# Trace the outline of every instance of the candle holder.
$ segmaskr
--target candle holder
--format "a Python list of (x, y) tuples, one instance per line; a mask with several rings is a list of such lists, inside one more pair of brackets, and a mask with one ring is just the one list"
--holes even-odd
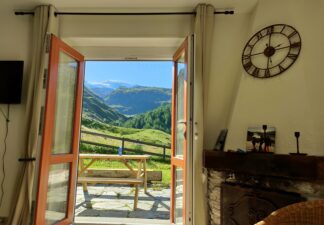
[(290, 155), (297, 155), (304, 156), (308, 154), (304, 153), (300, 153), (299, 148), (299, 142), (300, 132), (296, 132), (298, 131), (294, 132), (294, 135), (296, 139), (296, 144), (297, 152), (295, 153), (290, 153)]

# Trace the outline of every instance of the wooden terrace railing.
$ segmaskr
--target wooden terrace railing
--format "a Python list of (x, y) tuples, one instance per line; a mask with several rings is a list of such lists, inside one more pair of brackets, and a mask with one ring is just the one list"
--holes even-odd
[[(123, 150), (125, 150), (133, 152), (138, 151), (138, 150), (130, 148), (125, 148), (125, 143), (127, 142), (131, 143), (144, 145), (151, 146), (164, 149), (163, 150), (163, 154), (159, 153), (148, 151), (141, 150), (142, 153), (151, 155), (163, 157), (163, 160), (166, 160), (166, 158), (170, 158), (170, 155), (166, 154), (166, 149), (170, 149), (172, 147), (165, 145), (163, 145), (136, 140), (131, 139), (122, 137), (117, 137), (109, 135), (92, 132), (86, 131), (81, 131), (81, 134), (85, 134), (92, 135), (97, 137), (101, 137), (106, 139), (119, 140), (121, 141), (121, 146)], [(81, 139), (80, 143), (92, 145), (102, 147), (114, 148), (118, 149), (120, 147), (114, 145), (104, 144), (96, 142), (84, 140)]]

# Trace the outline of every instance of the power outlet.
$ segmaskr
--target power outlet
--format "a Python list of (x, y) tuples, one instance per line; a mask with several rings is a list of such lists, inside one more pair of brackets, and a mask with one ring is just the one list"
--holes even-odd
[(7, 223), (7, 217), (0, 217), (0, 225), (6, 225)]

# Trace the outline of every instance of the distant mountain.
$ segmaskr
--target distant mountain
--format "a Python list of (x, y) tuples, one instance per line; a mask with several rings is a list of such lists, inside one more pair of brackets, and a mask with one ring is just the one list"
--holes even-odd
[(111, 92), (108, 96), (104, 98), (105, 103), (119, 112), (126, 115), (134, 115), (147, 112), (156, 108), (160, 106), (165, 103), (171, 103), (171, 97), (172, 93), (171, 89), (166, 88), (150, 87), (136, 86), (128, 88), (124, 87), (120, 87)]
[(129, 119), (123, 124), (121, 125), (124, 127), (142, 129), (154, 129), (163, 131), (167, 133), (171, 133), (171, 104), (167, 103), (166, 103), (155, 109), (146, 113), (137, 115)]
[(111, 123), (118, 124), (117, 120), (118, 121), (122, 122), (126, 121), (127, 118), (123, 115), (119, 113), (114, 109), (108, 106), (96, 95), (92, 92), (86, 87), (84, 88), (83, 107), (83, 117), (91, 118), (105, 123)]
[(121, 87), (125, 87), (127, 88), (135, 86), (135, 85), (124, 82), (119, 81), (109, 80), (110, 81), (98, 82), (85, 82), (85, 87), (86, 87), (91, 90), (91, 91), (97, 95), (102, 98), (104, 98), (110, 93), (116, 89)]

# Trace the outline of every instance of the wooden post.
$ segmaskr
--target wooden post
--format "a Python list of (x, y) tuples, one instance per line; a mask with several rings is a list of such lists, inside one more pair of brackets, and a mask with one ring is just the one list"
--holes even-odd
[(135, 190), (134, 203), (133, 210), (135, 211), (137, 209), (138, 201), (138, 184), (133, 185), (135, 186)]
[(147, 172), (146, 163), (146, 159), (143, 160), (143, 165), (144, 179), (144, 193), (147, 194), (148, 193), (147, 190)]
[[(86, 176), (85, 173), (84, 167), (85, 169), (84, 159), (79, 159), (80, 167), (79, 176)], [(87, 187), (87, 183), (85, 182), (82, 183), (83, 188), (83, 192), (87, 192), (88, 191)]]
[[(135, 210), (137, 209), (138, 199), (138, 184), (135, 184), (135, 194), (134, 205), (133, 209)], [(143, 164), (142, 160), (139, 160), (138, 163), (139, 163), (138, 168), (137, 174), (136, 178), (139, 179), (141, 177), (142, 167), (142, 162)]]
[(165, 162), (166, 158), (166, 147), (164, 145), (163, 150), (163, 159)]
[(122, 138), (122, 149), (124, 152), (124, 142), (125, 142), (124, 138)]

